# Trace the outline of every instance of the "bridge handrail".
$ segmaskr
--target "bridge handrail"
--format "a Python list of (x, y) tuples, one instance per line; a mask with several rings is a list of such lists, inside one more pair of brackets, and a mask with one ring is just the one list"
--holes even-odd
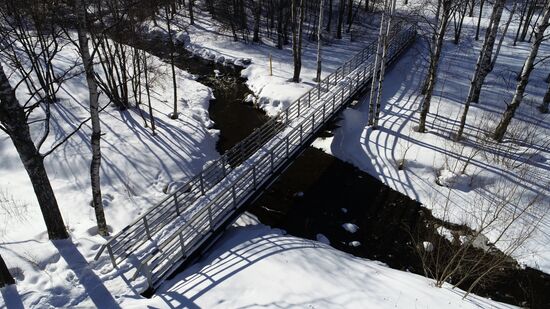
[[(158, 256), (150, 255), (142, 260), (136, 272), (136, 276), (141, 272), (145, 270), (146, 277), (150, 278), (152, 277), (150, 266), (154, 268), (159, 265), (162, 267), (161, 276), (163, 275), (165, 265), (171, 265), (172, 261), (179, 259), (185, 256), (185, 250), (189, 247), (189, 243), (183, 242), (188, 239), (188, 235), (183, 234), (191, 225), (196, 223), (205, 213), (209, 213), (210, 229), (222, 222), (224, 218), (223, 213), (228, 207), (220, 207), (223, 216), (212, 217), (212, 213), (216, 211), (211, 208), (213, 206), (229, 197), (232, 201), (233, 205), (237, 205), (252, 192), (249, 192), (250, 186), (238, 189), (242, 192), (236, 193), (238, 184), (248, 179), (252, 175), (253, 181), (252, 190), (263, 184), (257, 179), (260, 171), (266, 171), (264, 174), (277, 169), (280, 164), (284, 163), (285, 156), (279, 156), (279, 161), (275, 167), (274, 153), (286, 145), (288, 152), (288, 145), (291, 139), (300, 136), (300, 142), (293, 151), (297, 151), (301, 145), (302, 140), (306, 140), (315, 133), (316, 129), (324, 123), (326, 116), (326, 101), (322, 109), (314, 110), (311, 118), (302, 119), (285, 138), (278, 141), (269, 152), (263, 154), (256, 160), (260, 164), (245, 167), (238, 180), (231, 183), (231, 185), (195, 213), (190, 219), (175, 232), (165, 239), (164, 239), (155, 247), (161, 252), (165, 252), (168, 256), (181, 245), (181, 254), (170, 257), (168, 263), (151, 265), (151, 260), (160, 258)], [(366, 78), (365, 74), (361, 80), (360, 72), (355, 75), (355, 87), (353, 87), (353, 79), (350, 87), (342, 85), (336, 93), (328, 96), (334, 99), (347, 91), (349, 97), (360, 88), (360, 83)], [(389, 55), (388, 61), (392, 61), (399, 52), (403, 46), (399, 45), (391, 45)], [(411, 28), (400, 34), (399, 40), (405, 41), (400, 43), (405, 43), (413, 38), (409, 33), (415, 29)], [(307, 130), (305, 138), (302, 136), (303, 132), (303, 127), (311, 125), (311, 130)], [(338, 107), (344, 104), (343, 94), (341, 99), (339, 99)], [(316, 125), (315, 118), (323, 120)], [(331, 112), (337, 112), (333, 104)], [(176, 238), (179, 238), (181, 243), (179, 246)], [(260, 178), (263, 183), (268, 180)], [(239, 195), (245, 195), (240, 198)], [(364, 67), (364, 71), (368, 70)]]
[[(123, 253), (129, 255), (124, 246), (129, 243), (131, 239), (121, 242), (129, 235), (135, 232), (144, 231), (148, 234), (159, 225), (151, 226), (150, 222), (163, 222), (159, 218), (175, 214), (157, 211), (169, 209), (175, 206), (177, 215), (202, 196), (219, 182), (223, 177), (219, 177), (221, 167), (223, 176), (233, 169), (232, 165), (238, 165), (247, 157), (242, 150), (248, 148), (252, 145), (251, 153), (257, 150), (265, 141), (258, 145), (258, 141), (262, 134), (269, 136), (278, 130), (271, 130), (277, 127), (277, 123), (284, 123), (284, 127), (291, 120), (300, 116), (302, 107), (307, 108), (304, 104), (311, 105), (312, 100), (320, 99), (322, 88), (326, 85), (328, 91), (338, 85), (336, 84), (347, 76), (346, 71), (350, 72), (355, 66), (359, 65), (365, 61), (365, 55), (370, 56), (366, 51), (374, 50), (376, 41), (372, 43), (318, 83), (318, 86), (309, 90), (283, 110), (278, 116), (271, 119), (216, 160), (210, 162), (203, 170), (152, 207), (147, 210), (105, 243), (98, 252), (95, 259), (99, 258), (106, 247), (115, 268), (117, 263), (114, 254), (122, 249)], [(179, 205), (177, 198), (187, 193), (193, 193), (192, 201), (187, 205)], [(139, 247), (145, 243), (147, 239), (135, 243)], [(115, 247), (118, 240), (123, 244)], [(117, 238), (126, 233), (126, 237)], [(148, 216), (152, 217), (148, 222)]]

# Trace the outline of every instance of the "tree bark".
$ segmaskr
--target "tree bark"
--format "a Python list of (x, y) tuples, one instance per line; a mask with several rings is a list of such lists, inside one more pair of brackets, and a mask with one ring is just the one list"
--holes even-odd
[(194, 11), (193, 13), (194, 4), (195, 0), (189, 0), (188, 3), (189, 9), (190, 25), (194, 25), (195, 24), (194, 19)]
[(0, 288), (10, 285), (15, 284), (15, 281), (13, 277), (10, 273), (8, 268), (4, 260), (0, 254)]
[(501, 36), (492, 60), (490, 65), (489, 72), (493, 70), (500, 52), (503, 42), (507, 34), (510, 25), (514, 15), (517, 8), (517, 2), (515, 2), (511, 11), (508, 19), (505, 25), (505, 27)]
[(379, 71), (380, 65), (380, 61), (382, 61), (383, 40), (384, 34), (384, 29), (386, 14), (388, 0), (384, 0), (384, 8), (382, 12), (378, 37), (377, 47), (374, 64), (372, 71), (372, 76), (370, 93), (369, 98), (369, 105), (368, 124), (372, 126), (374, 123), (375, 107), (376, 109), (375, 100), (376, 90)]
[(261, 13), (262, 5), (261, 0), (256, 0), (257, 5), (254, 11), (254, 21), (253, 38), (253, 42), (258, 43), (260, 42), (260, 38), (259, 33), (260, 29)]
[(340, 0), (339, 7), (338, 18), (337, 29), (336, 38), (338, 39), (342, 39), (342, 29), (344, 17), (345, 5), (345, 1), (347, 0)]
[(328, 17), (326, 29), (327, 32), (331, 32), (332, 19), (333, 11), (333, 0), (329, 0)]
[(322, 42), (322, 36), (323, 14), (323, 6), (324, 0), (321, 0), (319, 4), (319, 16), (317, 34), (317, 69), (315, 81), (318, 82), (322, 81), (321, 80), (322, 66), (321, 50)]
[(167, 4), (165, 7), (165, 15), (167, 26), (168, 37), (169, 41), (170, 55), (170, 59), (172, 75), (173, 93), (174, 96), (173, 101), (173, 112), (171, 116), (172, 119), (178, 119), (179, 115), (178, 116), (177, 95), (177, 79), (175, 69), (175, 63), (174, 54), (175, 50), (173, 34), (171, 27), (171, 24), (174, 12), (173, 13)]
[(442, 51), (444, 39), (451, 12), (452, 0), (442, 0), (442, 8), (441, 6), (442, 15), (439, 21), (437, 33), (435, 36), (435, 42), (434, 51), (430, 60), (430, 66), (427, 77), (426, 88), (425, 95), (421, 107), (421, 111), (419, 121), (418, 132), (426, 132), (426, 119), (430, 109), (431, 101), (437, 78), (438, 65)]
[(515, 93), (510, 104), (508, 104), (504, 113), (492, 136), (494, 140), (501, 142), (513, 117), (517, 109), (521, 104), (530, 75), (534, 67), (534, 63), (538, 53), (541, 44), (544, 38), (544, 33), (549, 26), (550, 12), (550, 1), (547, 1), (543, 11), (543, 16), (535, 32), (535, 39), (531, 47), (529, 55), (525, 61), (519, 82), (517, 84)]
[(547, 91), (543, 99), (543, 101), (540, 107), (539, 107), (541, 112), (544, 113), (549, 113), (550, 111), (550, 83), (549, 83)]
[(373, 130), (377, 130), (380, 116), (381, 104), (381, 99), (384, 80), (385, 74), (386, 62), (388, 47), (388, 41), (391, 29), (391, 25), (395, 9), (396, 4), (396, 0), (390, 0), (389, 17), (387, 21), (386, 30), (382, 43), (383, 49), (382, 55), (380, 63), (380, 72), (378, 80), (378, 87), (377, 92), (375, 113), (373, 126)]
[(297, 12), (296, 3), (297, 0), (291, 0), (292, 20), (292, 33), (293, 49), (294, 71), (292, 81), (296, 83), (300, 83), (300, 76), (302, 63), (301, 59), (302, 47), (303, 27), (305, 7), (305, 0), (300, 0), (300, 19), (297, 26), (296, 23), (296, 16)]
[(90, 168), (92, 195), (92, 202), (95, 212), (98, 229), (98, 234), (104, 236), (108, 236), (108, 228), (106, 222), (102, 201), (102, 197), (100, 179), (101, 155), (101, 128), (99, 116), (98, 87), (93, 66), (93, 59), (90, 54), (88, 40), (87, 36), (86, 7), (85, 1), (79, 0), (75, 0), (75, 7), (78, 20), (77, 30), (78, 34), (79, 48), (85, 72), (89, 93), (89, 100), (92, 130), (91, 140), (92, 158)]
[(480, 25), (483, 11), (483, 7), (485, 2), (485, 0), (481, 0), (480, 3), (480, 10), (478, 18), (477, 26), (476, 31), (475, 41), (479, 40)]
[(44, 158), (39, 152), (32, 140), (24, 109), (16, 98), (15, 91), (11, 86), (1, 64), (0, 65), (0, 122), (12, 141), (25, 168), (32, 184), (35, 193), (47, 228), (49, 239), (64, 239), (69, 237), (67, 232), (52, 188), (44, 165)]

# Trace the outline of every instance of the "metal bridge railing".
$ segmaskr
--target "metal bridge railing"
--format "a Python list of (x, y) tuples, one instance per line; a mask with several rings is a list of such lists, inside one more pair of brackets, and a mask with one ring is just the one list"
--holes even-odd
[[(141, 261), (136, 274), (144, 274), (150, 287), (154, 287), (180, 265), (260, 187), (270, 179), (277, 169), (287, 162), (322, 125), (329, 119), (360, 89), (371, 79), (373, 60), (377, 44), (373, 42), (306, 93), (279, 114), (232, 148), (185, 184), (139, 217), (104, 244), (96, 256), (96, 260), (106, 249), (115, 268), (131, 255), (135, 255)], [(414, 27), (403, 29), (394, 29), (392, 38), (389, 44), (387, 61), (391, 63), (415, 39), (416, 31)], [(165, 228), (167, 224), (171, 224), (172, 231), (167, 235), (159, 232)]]

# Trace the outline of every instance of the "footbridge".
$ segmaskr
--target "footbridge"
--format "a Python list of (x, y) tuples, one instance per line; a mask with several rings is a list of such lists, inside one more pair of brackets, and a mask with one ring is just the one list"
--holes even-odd
[[(319, 130), (351, 101), (354, 96), (368, 87), (372, 79), (377, 43), (373, 42), (285, 109), (250, 135), (207, 166), (198, 174), (159, 203), (138, 217), (130, 224), (107, 241), (100, 249), (95, 258), (107, 253), (114, 268), (135, 269), (131, 279), (143, 278), (150, 289), (154, 290), (168, 277), (176, 271), (189, 264), (217, 240), (227, 226), (231, 225), (240, 214), (244, 205), (259, 194), (277, 178), (312, 141)], [(416, 39), (416, 29), (411, 26), (394, 27), (389, 41), (386, 60), (388, 65), (392, 64)]]

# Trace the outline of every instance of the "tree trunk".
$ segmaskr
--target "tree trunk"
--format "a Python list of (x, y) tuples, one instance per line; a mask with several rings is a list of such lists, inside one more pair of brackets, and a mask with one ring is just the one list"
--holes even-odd
[(43, 157), (38, 151), (32, 140), (24, 109), (20, 104), (16, 97), (15, 92), (3, 70), (2, 65), (0, 65), (0, 121), (13, 143), (26, 170), (32, 184), (47, 228), (49, 239), (64, 239), (69, 237), (67, 232), (52, 188), (46, 171), (44, 166)]
[(294, 72), (292, 80), (293, 82), (298, 83), (300, 82), (300, 76), (302, 63), (301, 61), (302, 45), (303, 27), (305, 8), (305, 0), (300, 0), (300, 19), (297, 26), (296, 16), (297, 14), (296, 1), (298, 0), (291, 0), (292, 28), (292, 35), (294, 68)]
[(534, 63), (538, 53), (541, 44), (544, 38), (544, 33), (549, 26), (550, 12), (550, 1), (547, 1), (543, 12), (543, 16), (535, 32), (535, 40), (532, 45), (529, 55), (525, 61), (520, 79), (517, 85), (515, 93), (510, 104), (508, 104), (500, 122), (497, 126), (493, 134), (493, 139), (499, 142), (501, 142), (513, 117), (517, 109), (521, 103), (524, 95), (525, 89), (528, 83), (530, 75), (534, 67)]
[(442, 0), (442, 17), (440, 19), (435, 42), (434, 51), (430, 61), (430, 66), (427, 77), (425, 95), (422, 104), (419, 120), (418, 132), (426, 132), (426, 119), (430, 109), (431, 101), (437, 78), (438, 65), (442, 51), (444, 39), (451, 12), (452, 0)]
[(500, 52), (503, 42), (507, 34), (510, 25), (514, 15), (517, 8), (517, 2), (515, 2), (511, 11), (508, 19), (505, 25), (505, 27), (502, 34), (498, 44), (490, 66), (489, 71), (490, 72), (493, 70)]
[(317, 34), (317, 69), (315, 81), (317, 82), (321, 82), (322, 64), (321, 52), (322, 40), (322, 36), (323, 14), (323, 6), (324, 0), (321, 0), (319, 6), (319, 16)]
[(144, 63), (144, 72), (145, 86), (148, 102), (148, 106), (150, 122), (151, 123), (152, 135), (155, 136), (156, 134), (156, 125), (151, 102), (150, 87), (149, 82), (147, 57), (144, 51), (144, 57), (143, 55)]
[(381, 60), (380, 65), (380, 72), (378, 81), (378, 85), (376, 102), (376, 106), (373, 126), (373, 130), (377, 129), (379, 121), (380, 116), (381, 104), (381, 98), (385, 74), (386, 62), (388, 47), (388, 41), (390, 33), (391, 28), (391, 24), (393, 17), (395, 9), (396, 4), (396, 0), (388, 0), (391, 1), (389, 9), (389, 17), (387, 21), (386, 30), (385, 34), (383, 38), (383, 51)]
[(165, 8), (165, 17), (166, 19), (170, 53), (170, 61), (172, 74), (173, 94), (174, 95), (173, 102), (173, 112), (171, 116), (172, 119), (178, 119), (177, 92), (177, 79), (175, 69), (175, 65), (174, 54), (175, 50), (173, 34), (171, 27), (171, 23), (173, 16), (174, 12), (170, 11), (171, 9), (167, 5)]
[(347, 0), (340, 0), (338, 16), (338, 20), (336, 38), (338, 39), (342, 39), (342, 29), (344, 17), (345, 5), (345, 1)]
[(89, 93), (89, 100), (92, 129), (91, 141), (92, 153), (92, 159), (90, 167), (92, 194), (92, 202), (95, 212), (98, 228), (98, 234), (104, 236), (108, 236), (108, 228), (106, 222), (102, 201), (102, 197), (100, 181), (101, 153), (101, 128), (99, 116), (99, 104), (98, 100), (99, 96), (97, 83), (95, 77), (95, 72), (93, 66), (93, 59), (90, 55), (87, 35), (86, 9), (86, 5), (84, 1), (80, 0), (75, 0), (75, 6), (78, 23), (77, 29), (79, 44), (79, 48), (85, 72)]
[(475, 41), (479, 40), (480, 25), (483, 11), (483, 7), (485, 2), (485, 0), (481, 0), (480, 3), (480, 10), (478, 18), (477, 26), (476, 31)]
[(498, 30), (500, 21), (506, 0), (497, 0), (494, 5), (489, 27), (486, 32), (484, 43), (477, 61), (475, 72), (472, 78), (467, 99), (466, 100), (464, 109), (461, 118), (459, 128), (456, 135), (456, 141), (462, 137), (471, 102), (478, 102), (482, 86), (486, 77), (490, 71), (492, 51)]
[(506, 0), (496, 0), (494, 6), (489, 27), (486, 33), (483, 47), (478, 61), (480, 63), (476, 67), (476, 72), (474, 75), (471, 85), (470, 91), (472, 92), (469, 98), (473, 102), (478, 102), (482, 86), (486, 77), (489, 73), (492, 59), (492, 54), (497, 35), (502, 14)]
[(329, 4), (328, 19), (326, 29), (326, 31), (330, 33), (331, 31), (332, 18), (333, 12), (333, 0), (329, 0)]
[(261, 12), (262, 6), (261, 0), (257, 0), (257, 5), (254, 11), (254, 23), (253, 38), (253, 42), (258, 43), (260, 42), (259, 32), (260, 30)]
[(195, 0), (190, 0), (188, 1), (189, 9), (190, 25), (194, 25), (195, 24), (194, 19), (194, 11), (193, 13), (194, 4)]
[(547, 91), (543, 99), (543, 101), (539, 108), (542, 113), (549, 113), (550, 103), (550, 83), (549, 83)]
[(372, 76), (370, 93), (369, 98), (369, 105), (368, 124), (372, 126), (374, 123), (375, 107), (375, 99), (377, 83), (377, 78), (379, 73), (380, 63), (382, 56), (383, 45), (384, 29), (386, 13), (388, 0), (384, 0), (384, 8), (381, 16), (377, 47), (374, 64), (372, 71)]
[(1, 255), (0, 256), (0, 288), (2, 288), (9, 285), (15, 284), (15, 280), (14, 279), (10, 273), (8, 268), (6, 264)]

